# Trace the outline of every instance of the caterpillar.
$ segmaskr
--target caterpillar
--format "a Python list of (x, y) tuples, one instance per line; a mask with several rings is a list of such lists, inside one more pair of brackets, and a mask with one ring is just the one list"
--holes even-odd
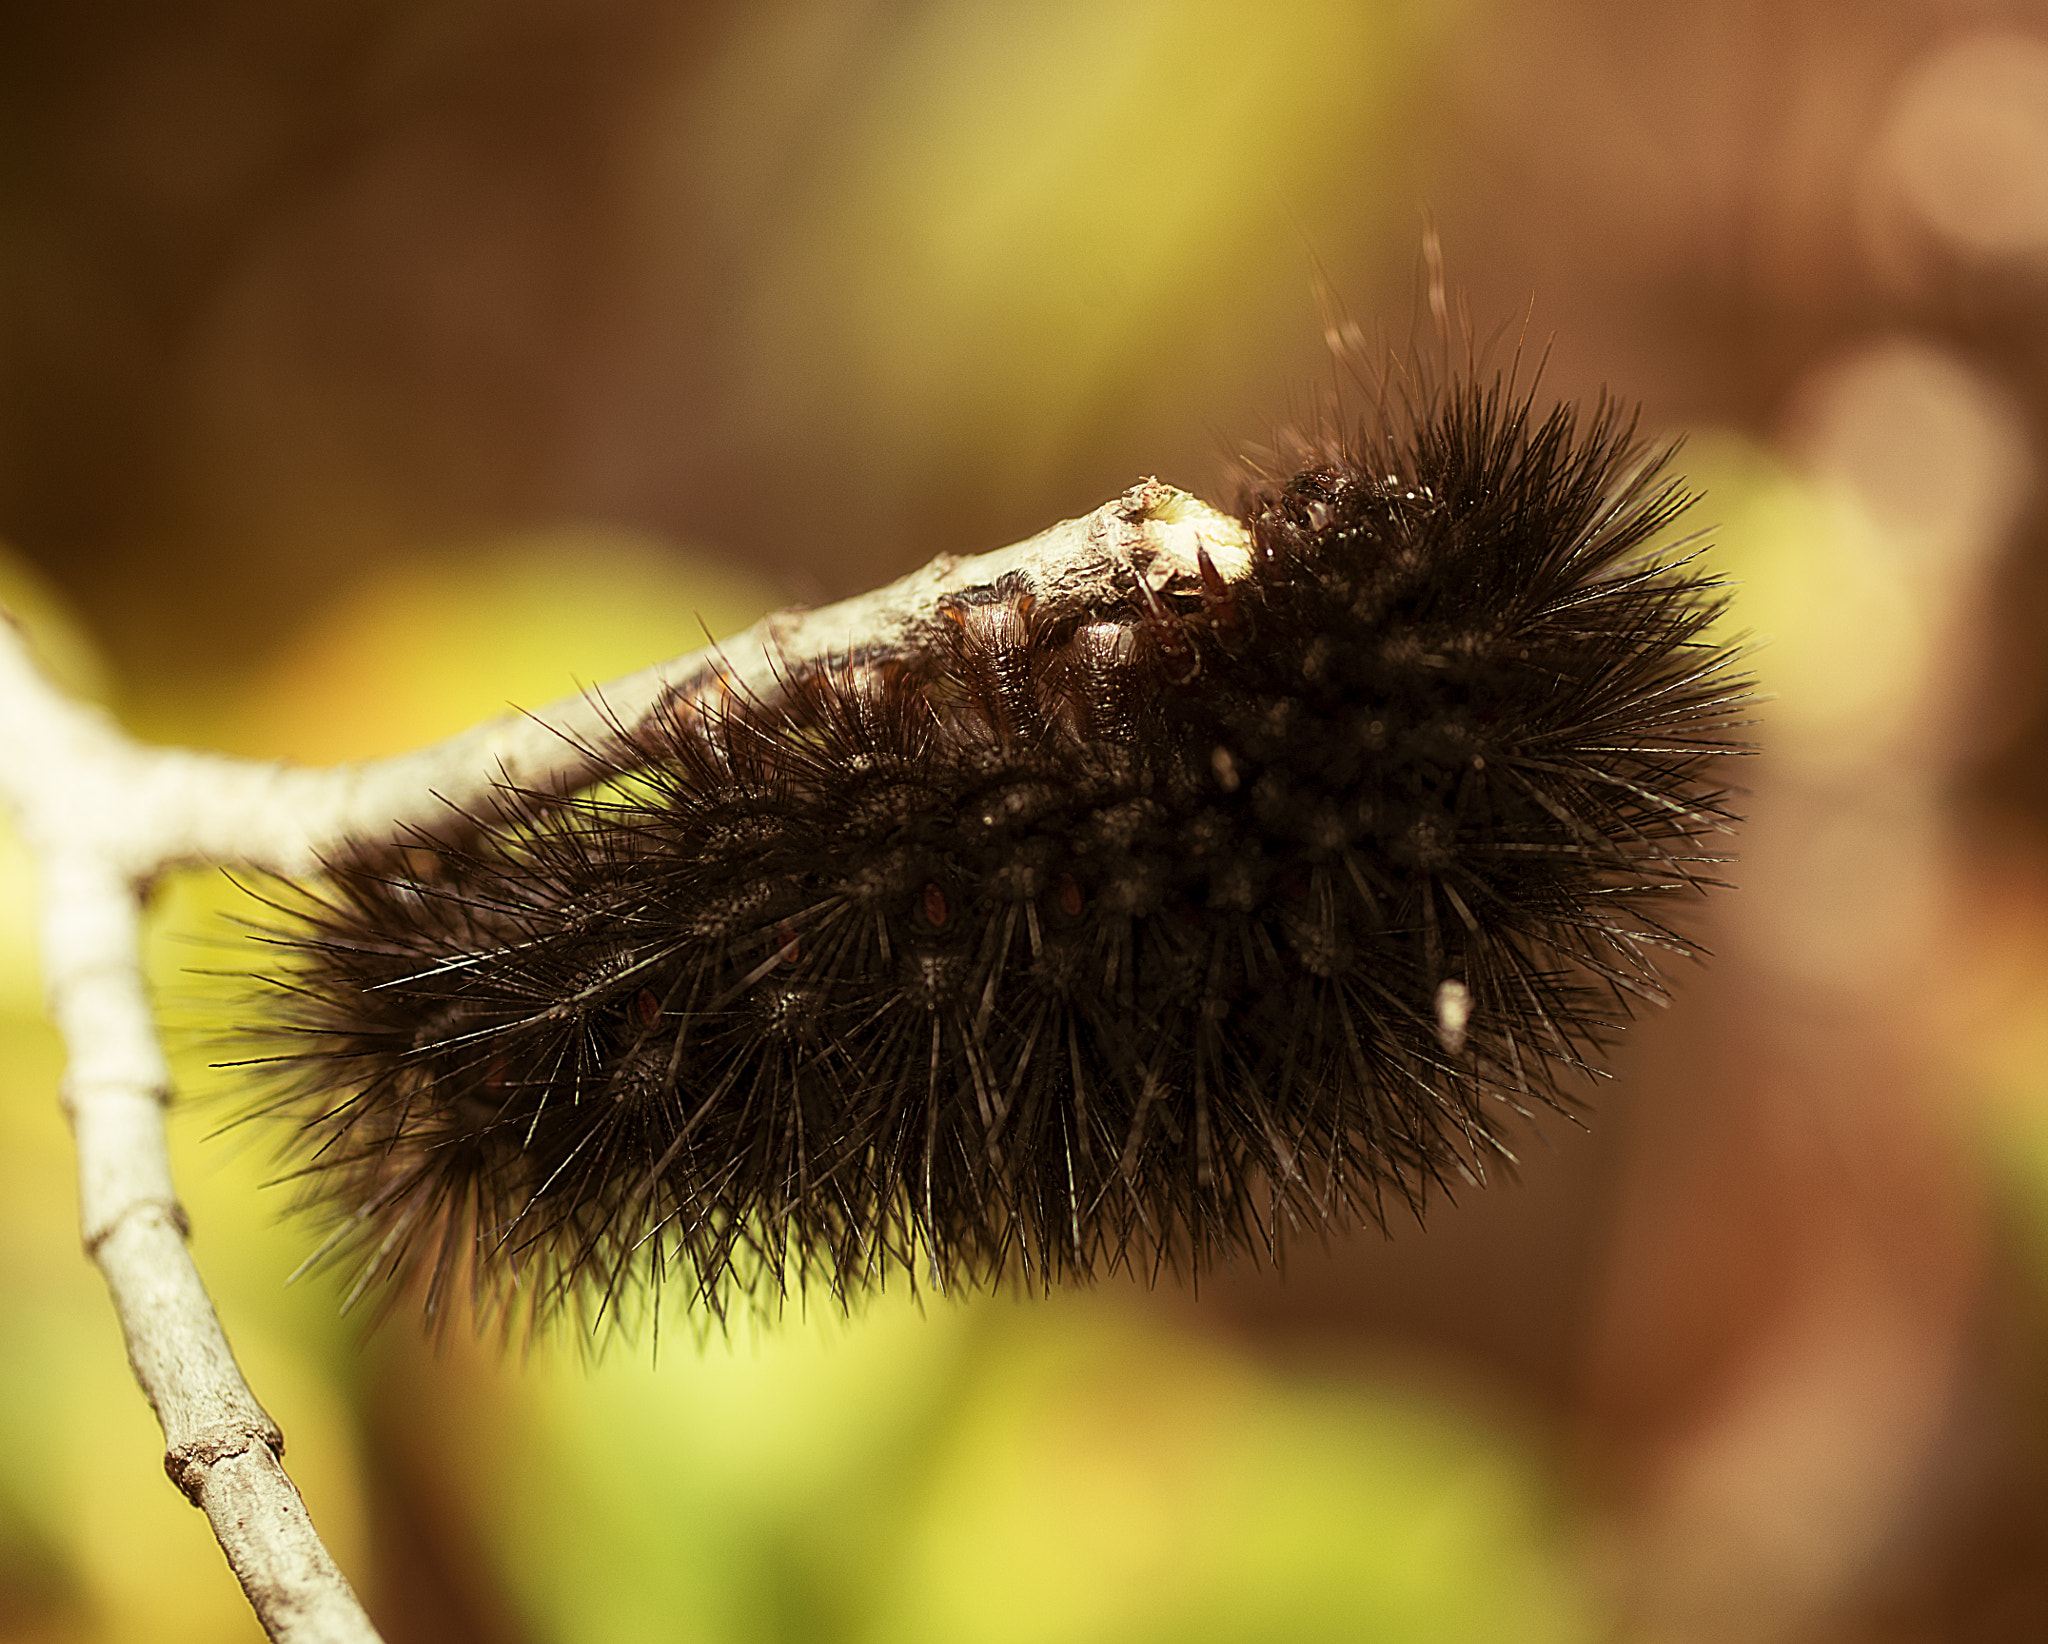
[(1396, 413), (1306, 439), (1291, 472), (1251, 469), (1241, 501), (1246, 563), (1202, 561), (1196, 586), (1159, 591), (1134, 574), (1087, 610), (1060, 610), (1019, 574), (945, 603), (931, 644), (792, 670), (774, 693), (672, 696), (605, 743), (592, 785), (570, 794), (502, 790), (489, 814), (353, 853), (273, 905), (264, 1110), (290, 1118), (295, 1173), (358, 1297), (420, 1286), (431, 1318), (464, 1292), (502, 1318), (598, 1317), (675, 1282), (709, 1313), (816, 1285), (843, 1302), (896, 1276), (940, 1289), (1012, 1277), (1028, 1287), (1247, 1255), (1277, 1262), (1300, 1230), (1374, 1222), (1512, 1162), (1511, 1129), (1569, 1094), (1634, 1004), (1664, 996), (1652, 956), (1695, 951), (1663, 907), (1706, 888), (1733, 815), (1722, 775), (1745, 699), (1737, 654), (1709, 634), (1723, 597), (1694, 552), (1653, 549), (1689, 500), (1617, 405), (1545, 413), (1508, 381), (1463, 378)]

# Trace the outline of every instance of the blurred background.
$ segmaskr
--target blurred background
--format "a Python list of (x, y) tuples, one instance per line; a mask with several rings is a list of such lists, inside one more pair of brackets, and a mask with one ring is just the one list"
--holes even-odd
[[(687, 649), (778, 605), (850, 595), (942, 552), (998, 547), (1154, 474), (1229, 503), (1229, 460), (1329, 385), (1329, 317), (1405, 342), (1432, 231), (1476, 330), (1544, 354), (1548, 393), (1640, 398), (1648, 432), (1679, 435), (1766, 691), (1737, 881), (1696, 923), (1715, 956), (1630, 1035), (1589, 1130), (1551, 1121), (1507, 1182), (1409, 1226), (1180, 1288), (829, 1309), (588, 1361), (569, 1343), (513, 1354), (340, 1320), (331, 1283), (285, 1281), (309, 1248), (208, 1055), (232, 887), (200, 876), (165, 888), (156, 955), (189, 1097), (173, 1118), (202, 1268), (317, 1517), (392, 1644), (1337, 1642), (1991, 1644), (2048, 1637), (2048, 79), (2048, 5), (1982, 0), (729, 0), (202, 1), (169, 8), (106, 0), (0, 15), (0, 596), (24, 611), (50, 664), (145, 734), (312, 761), (389, 751)], [(78, 1253), (54, 1047), (39, 1014), (24, 863), (0, 840), (0, 1641), (181, 1643), (257, 1637), (202, 1521), (167, 1484), (99, 1282)]]

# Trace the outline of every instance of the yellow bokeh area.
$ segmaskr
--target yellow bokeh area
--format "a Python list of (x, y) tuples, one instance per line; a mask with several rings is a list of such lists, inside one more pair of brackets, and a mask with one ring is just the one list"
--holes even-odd
[(1596, 1638), (1588, 1601), (1571, 1574), (1533, 1460), (1490, 1423), (1410, 1388), (1276, 1378), (1100, 1296), (1037, 1303), (880, 1301), (853, 1319), (788, 1323), (675, 1363), (605, 1365), (588, 1378), (547, 1366), (520, 1388), (518, 1431), (497, 1481), (549, 1475), (559, 1490), (498, 1495), (517, 1586), (560, 1639), (659, 1640), (688, 1614), (706, 1637), (1038, 1641), (1490, 1638)]
[(493, 714), (538, 707), (618, 675), (703, 648), (782, 603), (767, 583), (701, 559), (679, 566), (673, 548), (617, 529), (585, 528), (534, 533), (415, 557), (390, 566), (318, 613), (291, 645), (223, 707), (212, 739), (241, 753), (315, 763), (397, 752), (455, 732)]
[[(1417, 7), (1300, 0), (1249, 13), (1219, 0), (1070, 0), (1014, 8), (956, 1), (906, 12), (883, 66), (832, 112), (822, 158), (778, 217), (739, 324), (766, 383), (813, 385), (813, 403), (735, 406), (815, 429), (829, 462), (830, 424), (856, 382), (866, 415), (899, 432), (891, 448), (905, 466), (932, 466), (936, 453), (986, 447), (1003, 453), (988, 482), (1029, 491), (1107, 407), (1140, 395), (1162, 354), (1258, 351), (1271, 318), (1245, 306), (1247, 283), (1284, 279), (1296, 301), (1275, 306), (1297, 325), (1302, 274), (1314, 251), (1297, 215), (1378, 168), (1412, 94), (1407, 77), (1418, 43), (1445, 20)], [(854, 24), (848, 8), (818, 1), (765, 9), (741, 31), (673, 138), (682, 164), (702, 175), (711, 220), (740, 237), (778, 157), (762, 148), (789, 123), (763, 117), (762, 103), (820, 94), (837, 66), (834, 22)]]
[(1922, 688), (1933, 640), (1923, 602), (1873, 541), (1869, 524), (1852, 503), (1808, 482), (1768, 448), (1738, 435), (1711, 431), (1688, 438), (1680, 459), (1687, 487), (1699, 496), (1682, 525), (1712, 541), (1711, 568), (1727, 583), (1730, 601), (1721, 632), (1748, 647), (1747, 664), (1766, 700), (1757, 714), (1773, 747), (1784, 748), (1803, 766), (1869, 761), (1873, 741), (1893, 737)]

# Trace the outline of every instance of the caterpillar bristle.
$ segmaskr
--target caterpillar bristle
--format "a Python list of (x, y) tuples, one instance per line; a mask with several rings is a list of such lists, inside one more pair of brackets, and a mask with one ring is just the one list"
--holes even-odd
[(1256, 473), (1240, 502), (1251, 566), (1228, 578), (1205, 556), (1190, 592), (1134, 587), (1088, 611), (1055, 613), (1014, 580), (948, 604), (928, 650), (797, 670), (773, 697), (670, 700), (599, 749), (595, 781), (579, 794), (501, 792), (492, 815), (362, 852), (276, 899), (269, 937), (285, 955), (260, 1031), (305, 1198), (332, 1223), (320, 1259), (349, 1267), (352, 1297), (418, 1288), (432, 1316), (466, 1288), (508, 1322), (615, 1317), (642, 1292), (678, 1282), (708, 1315), (812, 1285), (845, 1302), (897, 1275), (939, 1290), (1011, 1277), (1032, 1289), (1121, 1269), (1202, 1268), (1239, 1252), (1277, 1262), (1300, 1230), (1376, 1222), (1507, 1162), (1510, 1126), (1553, 1108), (1635, 1004), (1663, 997), (1650, 954), (1694, 951), (1657, 906), (1710, 885), (1744, 690), (1730, 651), (1708, 635), (1720, 598), (1695, 557), (1647, 552), (1687, 502), (1617, 408), (1543, 415), (1507, 383), (1450, 382), (1409, 415), (1318, 438), (1286, 474)]

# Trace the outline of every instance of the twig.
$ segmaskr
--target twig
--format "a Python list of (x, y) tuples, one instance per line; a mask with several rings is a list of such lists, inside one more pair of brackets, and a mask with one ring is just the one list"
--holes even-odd
[(82, 1241), (107, 1282), (135, 1374), (165, 1431), (167, 1473), (205, 1514), (269, 1637), (299, 1644), (374, 1644), (377, 1635), (280, 1463), (284, 1438), (245, 1383), (186, 1245), (188, 1225), (170, 1174), (163, 1110), (171, 1087), (142, 973), (142, 901), (152, 880), (170, 866), (204, 863), (306, 875), (351, 840), (384, 837), (486, 799), (497, 784), (573, 784), (614, 725), (631, 723), (664, 697), (739, 692), (770, 699), (790, 675), (831, 659), (889, 656), (923, 644), (945, 599), (1020, 584), (1050, 613), (1095, 607), (1141, 583), (1155, 590), (1198, 587), (1204, 555), (1227, 577), (1249, 567), (1242, 527), (1172, 488), (1147, 480), (1113, 503), (1010, 548), (965, 560), (944, 557), (892, 586), (823, 610), (773, 615), (734, 639), (528, 716), (504, 715), (430, 748), (384, 760), (314, 770), (132, 742), (101, 711), (63, 697), (37, 669), (13, 621), (0, 621), (0, 791), (40, 869), (40, 929), (48, 1004), (69, 1056), (61, 1094), (78, 1150)]

